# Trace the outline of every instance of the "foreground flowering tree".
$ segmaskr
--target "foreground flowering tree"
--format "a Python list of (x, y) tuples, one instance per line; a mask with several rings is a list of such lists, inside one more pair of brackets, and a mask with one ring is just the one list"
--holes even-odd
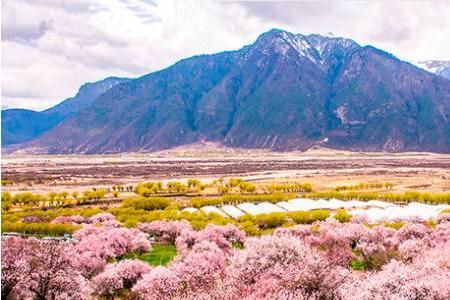
[(68, 248), (67, 244), (53, 241), (41, 241), (29, 240), (18, 238), (7, 238), (2, 245), (2, 298), (7, 299), (10, 297), (20, 299), (85, 299), (89, 293), (86, 279), (82, 276), (80, 271), (73, 265), (69, 256)]
[(253, 299), (271, 299), (283, 297), (292, 298), (332, 299), (338, 296), (334, 294), (337, 287), (344, 281), (348, 271), (337, 265), (333, 265), (320, 253), (304, 242), (292, 236), (284, 235), (282, 236), (266, 236), (254, 239), (249, 239), (245, 249), (232, 257), (227, 271), (228, 275), (228, 287), (233, 298), (238, 299), (240, 294)]
[[(199, 231), (194, 231), (188, 223), (183, 221), (162, 221), (140, 224), (137, 229), (124, 228), (108, 213), (86, 219), (74, 218), (60, 218), (55, 222), (68, 223), (82, 222), (82, 228), (75, 232), (76, 243), (39, 239), (11, 237), (2, 239), (2, 299), (230, 299), (288, 299), (333, 300), (399, 299), (404, 300), (450, 300), (450, 218), (446, 215), (439, 217), (433, 226), (418, 220), (406, 221), (398, 230), (382, 225), (367, 227), (361, 219), (342, 224), (334, 220), (276, 229), (273, 234), (256, 237), (246, 237), (243, 231), (232, 225), (223, 226), (209, 225)], [(174, 243), (179, 254), (166, 266), (151, 266), (146, 262), (135, 259), (126, 259), (131, 256), (143, 259), (152, 248), (148, 239), (148, 234), (160, 243)]]
[(13, 237), (2, 240), (1, 251), (1, 289), (2, 299), (8, 299), (8, 297), (19, 290), (19, 284), (25, 281), (25, 274), (29, 272), (28, 255), (31, 249), (31, 243), (27, 240), (14, 237)]

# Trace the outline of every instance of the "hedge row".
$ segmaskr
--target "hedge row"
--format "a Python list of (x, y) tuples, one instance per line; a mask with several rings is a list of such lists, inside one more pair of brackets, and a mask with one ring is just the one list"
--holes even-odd
[(2, 233), (5, 232), (16, 232), (24, 234), (35, 235), (55, 236), (59, 236), (63, 235), (67, 233), (71, 234), (72, 233), (79, 228), (79, 226), (75, 226), (68, 224), (53, 224), (44, 222), (34, 223), (25, 223), (17, 222), (13, 223), (9, 222), (3, 222), (1, 228)]

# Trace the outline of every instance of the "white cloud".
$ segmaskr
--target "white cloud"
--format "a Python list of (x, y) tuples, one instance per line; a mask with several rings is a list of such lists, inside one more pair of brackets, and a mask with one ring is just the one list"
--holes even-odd
[(33, 0), (3, 0), (2, 8), (2, 106), (43, 109), (75, 94), (79, 86), (88, 81), (95, 81), (108, 76), (139, 76), (166, 67), (180, 59), (197, 54), (210, 53), (238, 48), (253, 41), (260, 33), (274, 27), (282, 28), (299, 33), (329, 33), (349, 37), (362, 44), (371, 44), (391, 52), (403, 59), (450, 59), (450, 21), (448, 17), (450, 3), (446, 1), (383, 1), (379, 2), (339, 1), (317, 1), (281, 2), (182, 0)]

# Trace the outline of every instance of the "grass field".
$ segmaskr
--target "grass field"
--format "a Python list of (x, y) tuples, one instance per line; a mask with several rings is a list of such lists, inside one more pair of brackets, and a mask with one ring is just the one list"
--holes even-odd
[(153, 266), (163, 265), (165, 266), (166, 265), (176, 256), (177, 252), (175, 246), (170, 244), (166, 245), (167, 244), (153, 244), (152, 246), (152, 250), (137, 257), (139, 259), (148, 263)]

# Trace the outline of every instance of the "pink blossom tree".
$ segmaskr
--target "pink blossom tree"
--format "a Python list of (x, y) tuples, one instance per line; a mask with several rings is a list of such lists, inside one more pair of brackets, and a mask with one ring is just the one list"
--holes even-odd
[[(86, 280), (74, 266), (69, 256), (68, 246), (65, 242), (29, 240), (11, 238), (6, 240), (2, 247), (2, 270), (4, 273), (2, 277), (2, 298), (7, 297), (13, 292), (16, 298), (24, 299), (28, 298), (37, 299), (86, 299), (89, 294)], [(16, 257), (16, 262), (11, 265), (7, 263), (12, 261), (11, 254)], [(3, 249), (6, 248), (5, 257), (3, 257)]]
[(29, 271), (30, 267), (28, 263), (28, 259), (27, 254), (30, 254), (31, 246), (28, 240), (16, 237), (11, 237), (2, 239), (1, 252), (1, 291), (2, 299), (8, 299), (9, 295), (12, 294), (19, 284), (25, 280), (25, 276)]
[(86, 218), (83, 217), (79, 215), (73, 215), (71, 216), (59, 216), (55, 218), (51, 221), (51, 223), (56, 224), (82, 224), (87, 222)]
[(146, 252), (151, 250), (151, 245), (144, 233), (136, 229), (119, 228), (86, 224), (82, 228), (74, 233), (74, 237), (80, 240), (73, 248), (73, 256), (74, 262), (83, 272), (87, 277), (91, 277), (101, 271), (105, 264), (107, 259), (119, 257), (131, 252)]
[(143, 275), (151, 270), (150, 266), (148, 264), (138, 260), (124, 260), (117, 263), (107, 265), (104, 271), (93, 278), (91, 284), (93, 287), (94, 294), (111, 300), (122, 288), (130, 289)]
[(402, 299), (417, 300), (450, 299), (450, 272), (437, 268), (433, 271), (432, 269), (426, 269), (421, 266), (407, 264), (393, 260), (381, 268), (381, 270), (367, 274), (367, 276), (355, 277), (339, 288), (343, 299), (355, 300), (376, 299)]
[(180, 221), (154, 221), (150, 223), (139, 223), (137, 227), (140, 230), (146, 233), (155, 238), (157, 242), (174, 244), (177, 237), (181, 235), (184, 231), (193, 231), (192, 227), (189, 222), (184, 220)]
[(368, 230), (364, 236), (362, 236), (356, 246), (356, 250), (360, 253), (365, 263), (369, 267), (374, 268), (378, 268), (389, 261), (389, 260), (395, 256), (398, 244), (398, 240), (396, 236), (396, 230), (391, 228), (387, 228), (382, 226), (376, 226), (369, 230)]
[(214, 290), (217, 290), (218, 286), (224, 279), (225, 275), (226, 257), (223, 252), (216, 243), (205, 240), (195, 244), (188, 254), (170, 265), (170, 269), (175, 272), (185, 288), (184, 292), (188, 294), (205, 293), (214, 293)]
[(155, 299), (159, 299), (163, 300), (168, 299), (176, 299), (179, 297), (182, 290), (183, 289), (182, 282), (177, 273), (165, 267), (158, 266), (149, 272), (143, 275), (142, 279), (138, 281), (132, 289), (135, 298), (140, 300)]
[(233, 243), (238, 243), (243, 244), (246, 237), (244, 232), (231, 224), (227, 224), (226, 226), (220, 226), (209, 224), (202, 230), (197, 232), (193, 231), (185, 231), (175, 240), (175, 244), (179, 252), (183, 254), (190, 249), (197, 243), (203, 241), (209, 241), (214, 242), (223, 252), (230, 253)]
[(87, 219), (88, 223), (95, 224), (100, 224), (104, 226), (113, 227), (120, 227), (120, 226), (113, 214), (107, 213), (102, 213), (91, 216), (91, 217)]
[(247, 240), (245, 249), (238, 252), (230, 258), (230, 263), (227, 269), (228, 279), (227, 285), (231, 290), (230, 294), (252, 297), (256, 299), (264, 294), (278, 293), (278, 288), (282, 288), (292, 296), (303, 294), (314, 299), (327, 299), (324, 295), (332, 295), (340, 283), (344, 280), (347, 270), (341, 267), (332, 265), (325, 257), (302, 241), (292, 236), (284, 235), (280, 236), (264, 236), (260, 238), (252, 238)]

